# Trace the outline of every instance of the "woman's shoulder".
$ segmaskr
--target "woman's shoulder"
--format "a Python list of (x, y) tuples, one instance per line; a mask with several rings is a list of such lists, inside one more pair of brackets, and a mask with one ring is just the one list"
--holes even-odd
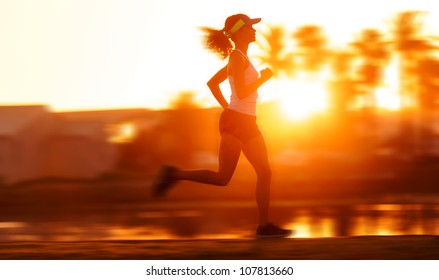
[(246, 60), (248, 60), (248, 58), (247, 54), (242, 51), (243, 50), (237, 49), (235, 49), (231, 52), (231, 56), (235, 56), (240, 57)]
[(248, 66), (249, 62), (249, 60), (247, 56), (241, 51), (237, 49), (235, 49), (235, 51), (234, 49), (230, 55), (229, 62), (230, 63), (234, 64), (236, 63), (243, 64), (245, 67)]

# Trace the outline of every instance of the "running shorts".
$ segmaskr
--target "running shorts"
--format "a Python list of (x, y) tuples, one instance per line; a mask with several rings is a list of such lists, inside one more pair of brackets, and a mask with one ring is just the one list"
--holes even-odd
[(249, 115), (240, 113), (236, 111), (229, 109), (225, 109), (222, 113), (220, 118), (219, 127), (220, 135), (227, 133), (237, 138), (242, 142), (245, 142), (254, 137), (261, 135), (261, 133), (258, 127), (256, 120), (256, 116)]

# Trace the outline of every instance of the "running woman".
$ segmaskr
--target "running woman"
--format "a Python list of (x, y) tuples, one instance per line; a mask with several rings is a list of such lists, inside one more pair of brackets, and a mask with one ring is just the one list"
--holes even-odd
[[(268, 68), (258, 72), (249, 59), (247, 52), (250, 44), (256, 41), (256, 32), (252, 25), (261, 22), (260, 18), (251, 18), (243, 14), (236, 14), (227, 18), (223, 29), (203, 28), (205, 35), (205, 43), (207, 48), (216, 53), (223, 59), (228, 59), (227, 65), (221, 69), (209, 80), (207, 84), (213, 95), (224, 110), (220, 116), (219, 131), (221, 136), (219, 152), (219, 166), (217, 171), (205, 170), (184, 170), (171, 166), (163, 166), (153, 186), (153, 195), (158, 196), (164, 196), (171, 187), (181, 180), (187, 180), (219, 186), (226, 186), (232, 178), (242, 151), (254, 169), (257, 175), (256, 192), (256, 201), (258, 209), (258, 225), (256, 231), (256, 237), (285, 237), (292, 234), (291, 230), (283, 229), (269, 221), (270, 190), (272, 173), (267, 154), (267, 150), (264, 138), (259, 129), (256, 120), (256, 108), (258, 96), (258, 88), (272, 77), (272, 71)], [(220, 88), (220, 84), (228, 79), (231, 91), (230, 103), (227, 102)]]

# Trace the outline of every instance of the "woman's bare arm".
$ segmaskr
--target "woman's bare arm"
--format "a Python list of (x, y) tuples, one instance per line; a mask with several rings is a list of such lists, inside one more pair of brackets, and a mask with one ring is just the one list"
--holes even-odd
[(225, 109), (227, 108), (229, 104), (228, 103), (224, 97), (222, 93), (220, 88), (220, 84), (226, 80), (228, 76), (227, 73), (227, 66), (225, 66), (216, 73), (207, 83), (207, 85), (211, 91), (213, 95), (220, 105)]

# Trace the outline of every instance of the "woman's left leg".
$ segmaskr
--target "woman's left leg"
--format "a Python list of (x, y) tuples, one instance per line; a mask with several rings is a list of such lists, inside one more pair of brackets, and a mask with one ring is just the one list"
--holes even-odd
[(253, 167), (255, 171), (257, 176), (256, 191), (256, 200), (258, 208), (258, 217), (259, 225), (266, 225), (269, 221), (270, 192), (272, 173), (268, 158), (267, 150), (265, 141), (262, 135), (260, 135), (250, 139), (243, 143), (242, 150), (244, 154), (249, 161)]

